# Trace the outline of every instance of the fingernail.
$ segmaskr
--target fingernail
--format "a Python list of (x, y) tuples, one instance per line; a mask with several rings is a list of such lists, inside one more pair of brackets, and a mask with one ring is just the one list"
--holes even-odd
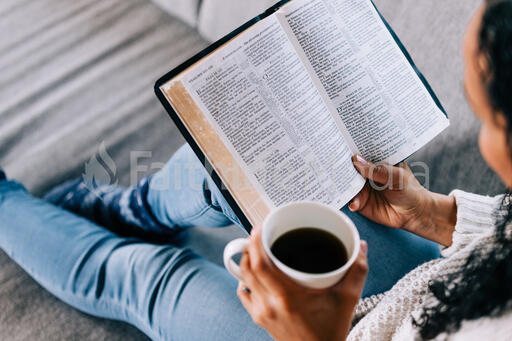
[(361, 249), (364, 254), (367, 255), (368, 247), (367, 242), (364, 240), (362, 240), (360, 246), (361, 244)]
[(356, 196), (356, 199), (355, 197), (349, 205), (349, 209), (353, 212), (356, 211), (359, 207), (359, 200)]
[(355, 160), (355, 162), (360, 164), (364, 166), (368, 166), (370, 165), (369, 162), (360, 155), (356, 155)]

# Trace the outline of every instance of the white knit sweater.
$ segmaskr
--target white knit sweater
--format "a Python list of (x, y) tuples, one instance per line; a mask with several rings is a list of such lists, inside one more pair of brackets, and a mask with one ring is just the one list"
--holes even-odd
[[(436, 300), (429, 292), (428, 287), (429, 281), (445, 274), (451, 273), (460, 268), (473, 249), (493, 242), (494, 226), (494, 213), (500, 202), (501, 197), (492, 198), (471, 194), (457, 190), (450, 194), (456, 198), (457, 206), (457, 222), (454, 233), (452, 246), (442, 250), (443, 258), (437, 259), (424, 264), (410, 272), (398, 282), (388, 292), (361, 300), (356, 309), (355, 318), (358, 322), (354, 326), (349, 335), (348, 340), (352, 341), (359, 340), (369, 341), (390, 340), (419, 340), (418, 330), (412, 325), (412, 316), (419, 317), (425, 304), (430, 305)], [(497, 318), (481, 318), (477, 320), (463, 322), (461, 329), (456, 333), (449, 335), (448, 340), (508, 341), (512, 340), (512, 312), (508, 312)], [(445, 339), (447, 335), (441, 335), (438, 339)]]

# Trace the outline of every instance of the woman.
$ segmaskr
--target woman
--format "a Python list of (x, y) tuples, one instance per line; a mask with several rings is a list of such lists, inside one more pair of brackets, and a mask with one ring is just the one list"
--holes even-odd
[[(137, 188), (125, 190), (105, 187), (91, 193), (85, 184), (76, 182), (64, 185), (48, 195), (48, 201), (88, 218), (84, 219), (32, 197), (18, 184), (0, 179), (0, 247), (46, 288), (67, 303), (93, 315), (126, 321), (136, 326), (153, 339), (216, 340), (259, 340), (273, 338), (281, 340), (403, 340), (445, 338), (461, 340), (487, 336), (493, 340), (509, 340), (512, 335), (512, 234), (509, 222), (512, 218), (508, 197), (490, 198), (454, 191), (450, 197), (431, 193), (421, 187), (407, 167), (375, 166), (356, 156), (353, 163), (364, 177), (387, 188), (378, 192), (369, 185), (350, 203), (351, 217), (369, 246), (364, 242), (358, 260), (343, 280), (333, 288), (319, 291), (300, 287), (277, 270), (262, 252), (259, 229), (255, 229), (250, 247), (240, 262), (245, 281), (238, 286), (238, 295), (247, 313), (234, 295), (236, 282), (227, 272), (187, 250), (171, 244), (156, 245), (142, 239), (174, 240), (183, 227), (195, 225), (221, 226), (238, 221), (187, 146), (176, 153), (164, 169), (149, 179), (143, 179)], [(512, 99), (509, 95), (512, 79), (512, 0), (489, 0), (470, 23), (465, 43), (466, 76), (465, 85), (468, 98), (481, 121), (480, 148), (486, 161), (512, 189)], [(192, 174), (164, 187), (174, 174)], [(440, 259), (436, 245), (420, 237), (429, 239), (446, 247)]]
[[(326, 298), (324, 293), (304, 292), (277, 271), (266, 258), (259, 245), (259, 234), (255, 233), (248, 253), (242, 260), (242, 272), (247, 283), (240, 286), (239, 293), (241, 300), (256, 322), (277, 339), (297, 339), (318, 340), (343, 339), (347, 334), (349, 340), (403, 340), (445, 338), (456, 340), (508, 340), (512, 339), (512, 212), (508, 195), (503, 198), (491, 198), (455, 191), (448, 197), (428, 192), (419, 185), (407, 167), (375, 166), (356, 156), (353, 162), (362, 175), (381, 185), (387, 185), (385, 191), (376, 191), (368, 184), (348, 207), (370, 219), (393, 228), (400, 228), (437, 242), (446, 247), (442, 252), (444, 257), (421, 265), (405, 276), (388, 292), (357, 301), (365, 271), (364, 256), (351, 272), (359, 272), (359, 276), (352, 276), (349, 283), (342, 282), (330, 291), (330, 297)], [(508, 188), (512, 188), (512, 81), (512, 0), (489, 0), (475, 16), (470, 24), (464, 44), (465, 67), (465, 87), (468, 99), (482, 123), (479, 142), (481, 152), (488, 164), (497, 172)], [(355, 310), (352, 328), (349, 316)]]

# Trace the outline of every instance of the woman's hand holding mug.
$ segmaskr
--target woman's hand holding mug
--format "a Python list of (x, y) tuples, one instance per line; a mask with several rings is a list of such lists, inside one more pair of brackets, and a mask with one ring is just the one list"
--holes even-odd
[[(359, 301), (368, 270), (366, 254), (367, 248), (366, 242), (362, 241), (360, 249), (356, 259), (343, 279), (335, 285), (326, 289), (315, 289), (307, 288), (295, 282), (276, 267), (264, 251), (261, 241), (261, 229), (254, 230), (247, 249), (240, 263), (240, 267), (244, 282), (240, 282), (238, 289), (238, 295), (242, 303), (253, 319), (255, 323), (266, 329), (275, 340), (301, 340), (306, 341), (345, 340), (349, 332), (354, 311), (356, 306)], [(251, 288), (249, 293), (246, 288)]]
[[(277, 340), (344, 340), (349, 332), (354, 310), (360, 298), (368, 270), (366, 255), (367, 251), (366, 241), (360, 242), (357, 230), (349, 218), (340, 212), (324, 205), (312, 203), (294, 203), (277, 209), (268, 216), (261, 228), (255, 228), (250, 239), (239, 239), (231, 242), (225, 249), (224, 260), (226, 266), (232, 274), (241, 280), (237, 295), (255, 322), (264, 328)], [(289, 267), (274, 256), (271, 249), (275, 241), (289, 232), (303, 227), (309, 227), (331, 233), (347, 248), (347, 261), (338, 269), (325, 273), (315, 274), (301, 272)], [(231, 258), (237, 253), (243, 253), (239, 268)]]

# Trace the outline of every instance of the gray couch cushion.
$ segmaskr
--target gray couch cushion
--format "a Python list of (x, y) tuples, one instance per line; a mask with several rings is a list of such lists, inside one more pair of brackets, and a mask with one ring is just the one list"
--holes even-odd
[(199, 6), (201, 1), (199, 0), (151, 0), (154, 2), (165, 11), (174, 16), (181, 19), (186, 23), (192, 26), (196, 26), (198, 17)]
[(203, 0), (199, 14), (198, 29), (204, 38), (210, 41), (216, 41), (254, 17), (260, 14), (279, 1), (273, 0)]
[(137, 151), (151, 151), (152, 158), (144, 158), (139, 161), (149, 168), (153, 162), (164, 162), (183, 141), (155, 96), (153, 90), (154, 82), (162, 75), (206, 46), (196, 31), (179, 21), (170, 17), (147, 0), (86, 0), (64, 1), (52, 0), (20, 2), (16, 0), (0, 1), (2, 16), (0, 26), (0, 166), (6, 169), (8, 175), (21, 181), (36, 194), (40, 194), (54, 185), (72, 177), (81, 176), (85, 164), (97, 150), (103, 140), (117, 165), (116, 175), (125, 185), (130, 182), (130, 155)]

